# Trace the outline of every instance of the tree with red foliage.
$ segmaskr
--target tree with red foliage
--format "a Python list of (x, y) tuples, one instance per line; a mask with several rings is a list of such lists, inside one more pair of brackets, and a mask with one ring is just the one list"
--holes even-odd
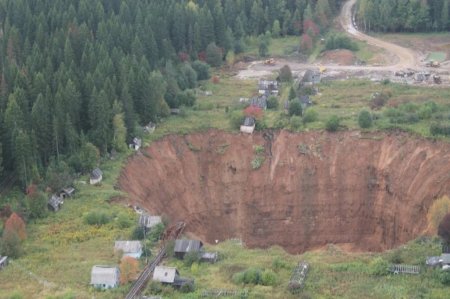
[(198, 60), (205, 62), (206, 60), (206, 52), (204, 51), (202, 51), (198, 53)]
[(303, 23), (303, 32), (308, 34), (310, 37), (314, 37), (318, 35), (320, 32), (320, 30), (316, 24), (310, 19), (306, 19)]
[(304, 52), (308, 53), (313, 47), (313, 43), (312, 39), (308, 34), (304, 33), (301, 37), (300, 44), (300, 48), (302, 52)]
[(1, 253), (4, 255), (16, 258), (16, 257), (20, 256), (22, 250), (21, 245), (22, 241), (26, 238), (25, 222), (15, 213), (12, 213), (11, 215), (5, 223), (4, 229), (2, 237), (2, 244)]
[(181, 62), (185, 62), (189, 60), (189, 55), (185, 52), (179, 52), (178, 55), (178, 57)]
[(136, 279), (136, 277), (139, 271), (138, 266), (139, 266), (138, 261), (134, 258), (127, 256), (126, 256), (121, 259), (120, 268), (120, 280), (121, 284), (125, 284)]
[(248, 117), (252, 117), (257, 120), (261, 119), (263, 116), (263, 111), (261, 108), (256, 106), (251, 105), (244, 109), (244, 115)]
[(446, 214), (442, 221), (440, 223), (438, 229), (438, 235), (448, 244), (450, 244), (450, 213), (449, 213), (447, 214)]
[(26, 238), (26, 227), (24, 222), (20, 216), (14, 212), (11, 215), (5, 223), (4, 229), (4, 233), (9, 231), (17, 233), (17, 234), (21, 240), (25, 240)]

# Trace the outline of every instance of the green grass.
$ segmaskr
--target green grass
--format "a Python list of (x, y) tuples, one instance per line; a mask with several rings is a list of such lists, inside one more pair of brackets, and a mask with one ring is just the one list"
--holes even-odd
[(442, 52), (432, 52), (428, 54), (427, 59), (428, 60), (436, 61), (441, 62), (445, 61), (446, 59), (446, 53)]
[[(301, 38), (297, 36), (287, 36), (289, 37), (277, 38), (272, 38), (269, 45), (268, 50), (268, 57), (284, 57), (294, 55), (298, 49), (299, 43)], [(258, 48), (259, 44), (258, 43), (258, 39), (253, 37), (247, 39), (247, 46), (245, 50), (245, 55), (259, 56)]]
[[(130, 219), (131, 223), (136, 223), (136, 216), (130, 209), (110, 200), (124, 194), (114, 188), (121, 169), (131, 151), (110, 160), (103, 161), (104, 180), (100, 186), (91, 186), (85, 183), (89, 178), (83, 175), (76, 184), (78, 192), (75, 198), (66, 201), (62, 210), (44, 219), (28, 224), (28, 238), (24, 245), (25, 255), (0, 272), (0, 298), (9, 298), (14, 295), (19, 295), (23, 298), (55, 298), (73, 294), (75, 298), (123, 298), (128, 286), (105, 292), (95, 291), (89, 287), (91, 267), (96, 264), (118, 264), (118, 259), (113, 252), (113, 240), (129, 238), (133, 227), (120, 228), (116, 220), (119, 214)], [(432, 270), (418, 276), (398, 276), (374, 277), (367, 273), (367, 264), (379, 254), (350, 254), (330, 245), (327, 250), (310, 252), (300, 255), (289, 255), (280, 248), (246, 250), (230, 241), (208, 248), (219, 252), (224, 259), (214, 265), (201, 264), (197, 267), (185, 267), (182, 262), (170, 258), (166, 263), (179, 267), (181, 275), (195, 278), (198, 289), (190, 298), (197, 298), (202, 289), (218, 288), (235, 289), (249, 289), (251, 298), (296, 298), (287, 292), (286, 287), (292, 269), (298, 261), (305, 259), (311, 263), (312, 267), (304, 292), (315, 298), (415, 298), (416, 294), (424, 293), (424, 298), (444, 298), (448, 291), (437, 281)], [(439, 113), (450, 115), (447, 102), (450, 97), (450, 89), (408, 86), (393, 84), (382, 85), (363, 80), (326, 82), (319, 86), (320, 94), (313, 97), (318, 117), (317, 121), (303, 125), (300, 130), (322, 130), (326, 121), (332, 115), (338, 115), (342, 120), (343, 126), (350, 129), (358, 128), (357, 115), (362, 108), (367, 109), (372, 92), (384, 92), (392, 94), (388, 104), (393, 106), (408, 102), (420, 104), (433, 100), (442, 108)], [(203, 89), (213, 91), (213, 96), (199, 96), (196, 106), (185, 111), (185, 116), (169, 117), (159, 124), (153, 134), (144, 136), (145, 145), (149, 145), (154, 141), (168, 134), (186, 134), (214, 128), (231, 131), (227, 110), (240, 109), (237, 104), (239, 97), (249, 97), (256, 92), (256, 80), (239, 80), (220, 73), (221, 79), (220, 83), (203, 82)], [(278, 275), (278, 283), (275, 287), (235, 285), (231, 279), (232, 275), (249, 267), (274, 270)], [(399, 249), (405, 263), (422, 264), (425, 256), (438, 253), (437, 242), (428, 241), (422, 244), (412, 242)], [(283, 111), (283, 100), (288, 94), (289, 86), (284, 86), (278, 110), (265, 111), (265, 124), (271, 128), (281, 121), (288, 125), (288, 118)], [(84, 222), (84, 215), (93, 210), (107, 211), (113, 220), (109, 223), (100, 227), (90, 226)], [(429, 136), (429, 126), (433, 119), (412, 124), (398, 125), (403, 129), (424, 136)], [(392, 126), (380, 111), (381, 118), (375, 121), (374, 130)], [(189, 298), (183, 294), (177, 292), (168, 294), (169, 298)], [(51, 282), (46, 286), (35, 277)], [(380, 254), (387, 260), (391, 252)], [(218, 151), (225, 151), (229, 145), (225, 144)], [(280, 263), (284, 266), (273, 266)]]

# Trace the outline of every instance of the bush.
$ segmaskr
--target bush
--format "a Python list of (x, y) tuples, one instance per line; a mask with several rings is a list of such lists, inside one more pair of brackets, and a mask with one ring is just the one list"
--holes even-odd
[(27, 195), (27, 205), (29, 210), (30, 216), (30, 217), (35, 219), (42, 218), (46, 216), (48, 212), (47, 204), (48, 200), (46, 195), (44, 193), (40, 192), (36, 192), (31, 194)]
[(267, 269), (262, 273), (261, 278), (261, 284), (265, 286), (273, 286), (277, 285), (277, 277), (275, 273), (271, 270)]
[(300, 128), (302, 124), (302, 120), (300, 116), (297, 116), (295, 115), (290, 118), (290, 124), (293, 129), (298, 129)]
[(440, 271), (439, 275), (439, 279), (442, 284), (446, 285), (450, 285), (450, 271)]
[(359, 114), (358, 119), (358, 123), (361, 128), (370, 128), (372, 125), (372, 117), (370, 113), (366, 110), (362, 110)]
[(111, 217), (110, 216), (107, 212), (103, 211), (91, 211), (84, 216), (84, 220), (86, 224), (100, 226), (108, 223), (111, 221)]
[(152, 241), (152, 242), (156, 242), (160, 240), (161, 237), (164, 232), (165, 228), (164, 224), (160, 223), (159, 223), (151, 229), (148, 235), (148, 239)]
[(293, 78), (291, 69), (290, 68), (288, 65), (284, 65), (280, 70), (279, 73), (279, 77), (281, 82), (291, 82)]
[(450, 199), (448, 196), (444, 196), (440, 198), (435, 200), (432, 204), (428, 211), (427, 218), (431, 228), (433, 232), (437, 232), (438, 229), (440, 224), (444, 218), (449, 212), (450, 214)]
[(193, 91), (191, 90), (185, 90), (185, 91), (178, 93), (176, 97), (176, 101), (180, 107), (181, 106), (191, 107), (194, 105), (196, 101), (196, 97)]
[(359, 47), (356, 43), (352, 41), (349, 37), (343, 34), (337, 33), (333, 33), (327, 38), (325, 46), (326, 50), (343, 49), (347, 49), (353, 51), (357, 51)]
[(387, 102), (389, 98), (388, 94), (377, 92), (373, 94), (372, 97), (370, 104), (371, 109), (375, 110), (379, 109), (384, 106)]
[(124, 213), (120, 213), (117, 218), (117, 224), (119, 228), (123, 229), (131, 227), (132, 223), (132, 222), (128, 216), (128, 215)]
[(430, 126), (430, 133), (433, 135), (439, 135), (450, 136), (450, 125), (448, 125), (437, 123), (435, 123)]
[(270, 109), (274, 109), (274, 110), (278, 109), (279, 104), (278, 99), (274, 96), (270, 96), (267, 101), (267, 108)]
[(295, 89), (292, 87), (291, 87), (289, 92), (288, 99), (290, 101), (296, 98), (297, 96)]
[(254, 170), (259, 169), (262, 165), (264, 163), (265, 159), (263, 156), (256, 156), (251, 162), (252, 169)]
[(139, 226), (135, 227), (132, 233), (131, 238), (134, 240), (143, 240), (145, 237), (145, 229), (143, 227)]
[(194, 291), (195, 289), (194, 284), (190, 282), (188, 283), (186, 283), (181, 286), (180, 291), (183, 293), (189, 293)]
[(296, 115), (297, 116), (301, 116), (302, 114), (302, 107), (300, 103), (301, 102), (295, 101), (291, 102), (290, 102), (288, 111), (290, 116)]
[(242, 111), (233, 111), (230, 115), (229, 121), (232, 128), (233, 129), (240, 129), (241, 124), (242, 125), (244, 118)]
[(438, 230), (438, 235), (443, 239), (446, 244), (450, 244), (450, 213), (448, 213), (442, 220), (439, 225)]
[(265, 150), (264, 146), (262, 145), (255, 145), (254, 144), (253, 149), (255, 153), (255, 154), (259, 155), (264, 154)]
[(388, 274), (389, 272), (389, 263), (382, 258), (380, 256), (372, 261), (371, 261), (369, 265), (369, 274), (373, 275), (374, 276), (383, 276)]
[(327, 121), (325, 125), (326, 130), (330, 132), (334, 132), (337, 131), (340, 125), (340, 120), (336, 115), (332, 115)]
[(191, 66), (196, 71), (198, 80), (208, 80), (210, 77), (210, 67), (207, 63), (197, 60), (193, 62)]
[(318, 112), (311, 108), (306, 110), (303, 116), (303, 121), (304, 123), (308, 123), (312, 122), (317, 121), (318, 117)]
[(199, 252), (190, 252), (186, 253), (183, 259), (185, 267), (190, 267), (193, 265), (191, 264), (198, 263), (200, 260), (200, 256)]

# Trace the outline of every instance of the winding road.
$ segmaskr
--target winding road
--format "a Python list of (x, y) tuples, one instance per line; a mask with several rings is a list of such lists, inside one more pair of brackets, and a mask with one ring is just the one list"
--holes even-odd
[(339, 17), (342, 28), (346, 31), (348, 35), (355, 39), (363, 41), (372, 46), (384, 49), (389, 54), (396, 57), (393, 64), (380, 66), (378, 65), (348, 65), (322, 64), (314, 63), (312, 64), (297, 62), (291, 60), (281, 59), (277, 60), (276, 65), (265, 65), (263, 61), (257, 61), (253, 62), (245, 69), (240, 71), (237, 76), (239, 78), (256, 78), (270, 75), (281, 66), (288, 65), (294, 73), (300, 73), (305, 71), (305, 69), (316, 68), (320, 66), (324, 67), (328, 70), (334, 72), (344, 72), (349, 75), (363, 72), (367, 73), (365, 77), (392, 75), (396, 71), (400, 70), (413, 69), (416, 71), (422, 71), (426, 70), (441, 74), (448, 74), (449, 70), (448, 68), (433, 69), (425, 68), (419, 58), (419, 54), (411, 49), (405, 48), (395, 44), (387, 42), (365, 34), (356, 28), (352, 21), (352, 9), (358, 0), (349, 0), (343, 6)]

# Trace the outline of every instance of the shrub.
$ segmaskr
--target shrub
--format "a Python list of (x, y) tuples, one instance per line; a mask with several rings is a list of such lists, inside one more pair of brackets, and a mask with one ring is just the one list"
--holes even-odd
[(130, 219), (127, 214), (124, 213), (120, 213), (117, 218), (117, 223), (118, 227), (122, 229), (130, 227), (132, 225), (132, 221)]
[(48, 200), (46, 195), (44, 193), (40, 192), (33, 192), (35, 193), (28, 194), (27, 197), (27, 204), (29, 209), (30, 215), (30, 217), (35, 219), (40, 218), (42, 218), (46, 216), (48, 212), (47, 203)]
[(131, 238), (134, 240), (143, 240), (145, 237), (145, 229), (143, 227), (139, 226), (135, 227), (132, 233)]
[(199, 60), (197, 60), (193, 62), (191, 66), (196, 71), (198, 80), (208, 80), (210, 77), (210, 66), (206, 63)]
[(279, 104), (278, 99), (274, 96), (270, 96), (267, 101), (267, 108), (270, 109), (274, 109), (274, 110), (278, 109)]
[(450, 285), (450, 271), (440, 271), (439, 275), (439, 279), (442, 284), (446, 285)]
[(291, 87), (289, 92), (288, 99), (290, 101), (296, 98), (297, 96), (295, 89), (292, 87)]
[(255, 145), (254, 144), (253, 149), (255, 153), (255, 154), (259, 155), (264, 154), (265, 150), (264, 146), (262, 145)]
[(129, 282), (134, 280), (139, 272), (139, 265), (138, 261), (134, 258), (127, 256), (126, 256), (121, 259), (120, 268), (120, 280), (121, 284), (125, 284)]
[(176, 97), (176, 102), (179, 104), (177, 105), (191, 107), (195, 104), (196, 98), (196, 97), (193, 91), (191, 90), (185, 90), (185, 91), (178, 93)]
[(358, 123), (361, 128), (370, 128), (372, 125), (372, 117), (370, 113), (366, 110), (362, 110), (359, 114), (358, 119)]
[(184, 293), (189, 293), (194, 291), (195, 289), (194, 284), (190, 282), (183, 284), (180, 289), (181, 292)]
[(383, 276), (388, 274), (389, 272), (389, 263), (382, 258), (380, 256), (372, 261), (371, 261), (369, 265), (369, 273), (374, 276)]
[(262, 273), (261, 278), (261, 284), (265, 286), (273, 286), (277, 285), (277, 277), (275, 273), (271, 270), (267, 269)]
[(302, 124), (302, 120), (300, 116), (297, 116), (295, 115), (290, 118), (290, 124), (293, 129), (298, 129), (300, 128)]
[(156, 294), (160, 294), (163, 290), (163, 285), (159, 282), (153, 280), (152, 279), (147, 288), (151, 292), (149, 293)]
[(439, 135), (450, 136), (450, 125), (448, 125), (437, 123), (435, 123), (430, 126), (430, 133), (433, 135)]
[(311, 108), (306, 110), (303, 116), (303, 121), (304, 123), (308, 123), (312, 122), (317, 121), (318, 117), (318, 112)]
[(302, 107), (299, 101), (294, 101), (289, 104), (289, 107), (288, 111), (290, 116), (297, 115), (297, 116), (301, 116), (302, 114)]
[(111, 221), (111, 217), (110, 216), (107, 212), (103, 211), (92, 211), (88, 213), (87, 213), (84, 218), (85, 223), (91, 225), (95, 225), (100, 226), (108, 223)]
[(239, 129), (243, 122), (244, 118), (242, 111), (233, 111), (230, 115), (229, 121), (232, 128), (235, 129)]
[(264, 163), (265, 159), (263, 156), (256, 156), (251, 162), (252, 169), (254, 170), (259, 169), (262, 165)]
[(378, 92), (372, 95), (372, 98), (370, 104), (371, 109), (375, 110), (379, 109), (384, 106), (387, 102), (389, 98), (387, 94)]
[(346, 35), (333, 33), (327, 38), (325, 46), (326, 50), (343, 49), (347, 49), (353, 51), (357, 51), (358, 49), (358, 45), (354, 42), (347, 36)]
[(288, 65), (284, 65), (280, 70), (279, 73), (279, 77), (281, 82), (291, 82), (293, 78), (291, 69), (290, 68)]
[(340, 125), (340, 120), (336, 115), (332, 115), (327, 121), (325, 125), (326, 130), (330, 132), (334, 132), (337, 131)]
[(198, 263), (200, 260), (200, 256), (199, 252), (190, 252), (186, 253), (183, 259), (184, 264), (186, 267), (190, 267), (193, 265), (191, 264)]
[(6, 229), (3, 233), (1, 242), (1, 246), (0, 251), (2, 255), (11, 257), (12, 258), (17, 258), (21, 256), (22, 254), (22, 243), (20, 238), (16, 231), (6, 231)]
[(159, 223), (151, 229), (148, 235), (148, 239), (152, 241), (152, 242), (156, 242), (159, 241), (163, 233), (164, 233), (165, 227), (163, 223)]
[(283, 269), (288, 269), (289, 267), (289, 265), (282, 259), (278, 257), (277, 257), (273, 259), (272, 264), (272, 268), (276, 270)]

